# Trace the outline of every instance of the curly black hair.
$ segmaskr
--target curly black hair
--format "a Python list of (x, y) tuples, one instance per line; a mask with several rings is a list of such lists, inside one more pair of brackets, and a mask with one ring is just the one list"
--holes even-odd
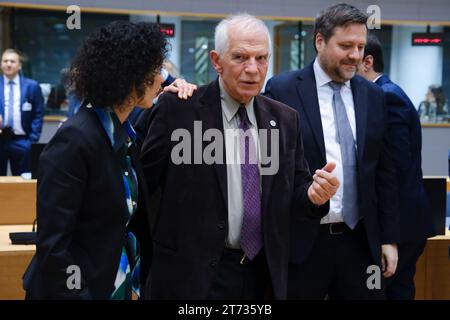
[(78, 98), (85, 99), (94, 105), (104, 107), (123, 104), (135, 87), (139, 99), (145, 94), (145, 86), (153, 84), (154, 78), (160, 71), (168, 50), (167, 39), (156, 24), (146, 23), (133, 23), (125, 21), (116, 21), (98, 29), (89, 35), (79, 50), (71, 65), (70, 74), (71, 83)]

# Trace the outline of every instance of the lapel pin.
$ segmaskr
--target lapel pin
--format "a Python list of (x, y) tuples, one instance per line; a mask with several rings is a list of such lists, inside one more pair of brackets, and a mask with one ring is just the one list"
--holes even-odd
[(274, 127), (276, 126), (276, 122), (273, 120), (271, 120), (270, 123), (271, 126)]

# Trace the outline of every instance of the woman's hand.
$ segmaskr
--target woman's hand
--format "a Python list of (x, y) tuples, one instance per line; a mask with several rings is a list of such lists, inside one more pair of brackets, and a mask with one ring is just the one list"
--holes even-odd
[(178, 97), (181, 99), (187, 100), (189, 96), (190, 97), (192, 96), (193, 92), (197, 89), (197, 85), (193, 84), (190, 83), (181, 78), (177, 79), (168, 86), (164, 87), (163, 91), (166, 92), (178, 93)]

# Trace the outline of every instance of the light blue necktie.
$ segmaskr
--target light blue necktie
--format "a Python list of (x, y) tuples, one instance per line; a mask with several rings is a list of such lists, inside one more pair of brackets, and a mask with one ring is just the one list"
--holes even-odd
[(343, 207), (342, 211), (344, 222), (352, 229), (354, 229), (359, 220), (358, 207), (358, 194), (357, 175), (356, 146), (349, 121), (347, 115), (344, 103), (341, 96), (340, 92), (342, 84), (334, 82), (328, 83), (333, 90), (333, 103), (332, 103), (336, 129), (337, 142), (339, 143), (340, 147), (343, 171)]
[(9, 93), (8, 112), (8, 117), (7, 117), (5, 126), (13, 127), (14, 120), (14, 85), (15, 83), (11, 80), (7, 83), (9, 83)]

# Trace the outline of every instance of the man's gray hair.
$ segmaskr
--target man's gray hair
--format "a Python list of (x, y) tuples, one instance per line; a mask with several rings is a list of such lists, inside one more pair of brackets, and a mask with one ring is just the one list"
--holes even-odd
[(224, 19), (216, 26), (215, 33), (215, 49), (219, 54), (222, 57), (228, 50), (229, 41), (228, 36), (228, 32), (231, 26), (236, 27), (239, 32), (242, 33), (246, 32), (250, 33), (254, 33), (260, 31), (266, 33), (268, 41), (268, 49), (270, 55), (271, 49), (271, 41), (269, 31), (267, 27), (263, 21), (249, 14), (243, 13), (229, 16)]

